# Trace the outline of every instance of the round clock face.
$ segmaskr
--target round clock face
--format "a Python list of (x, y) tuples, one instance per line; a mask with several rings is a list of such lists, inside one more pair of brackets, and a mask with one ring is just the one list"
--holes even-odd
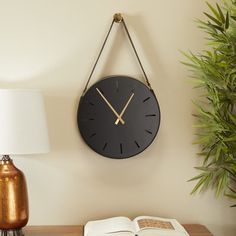
[(146, 149), (153, 141), (158, 131), (160, 123), (160, 111), (158, 103), (154, 93), (148, 87), (138, 80), (125, 76), (112, 76), (103, 79), (91, 86), (87, 92), (81, 98), (78, 110), (77, 119), (79, 129), (82, 136), (85, 141), (93, 150), (102, 155), (111, 158), (121, 159), (130, 157), (136, 155)]

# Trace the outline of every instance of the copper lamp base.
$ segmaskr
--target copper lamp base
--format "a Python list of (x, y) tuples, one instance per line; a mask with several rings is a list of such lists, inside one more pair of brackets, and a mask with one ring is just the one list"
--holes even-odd
[(1, 232), (0, 236), (24, 236), (22, 229), (14, 229), (10, 230), (1, 230)]
[(0, 161), (0, 236), (23, 236), (22, 228), (27, 224), (28, 220), (28, 203), (27, 188), (25, 178), (23, 172), (18, 169), (14, 166), (13, 162), (7, 154)]

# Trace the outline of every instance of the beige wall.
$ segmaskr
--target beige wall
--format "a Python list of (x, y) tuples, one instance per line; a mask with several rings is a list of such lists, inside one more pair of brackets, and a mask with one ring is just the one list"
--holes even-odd
[[(196, 52), (203, 48), (203, 35), (194, 24), (193, 19), (202, 16), (202, 11), (206, 8), (204, 1), (194, 0), (176, 0), (172, 1), (156, 0), (40, 0), (6, 1), (0, 0), (0, 87), (41, 88), (45, 97), (51, 143), (51, 154), (14, 159), (17, 164), (27, 175), (30, 200), (30, 224), (81, 224), (93, 219), (121, 215), (132, 217), (143, 214), (177, 218), (182, 223), (198, 223), (207, 225), (216, 236), (234, 236), (236, 231), (236, 211), (228, 206), (233, 203), (222, 199), (216, 200), (213, 193), (209, 192), (203, 195), (191, 196), (189, 194), (194, 184), (186, 182), (197, 173), (193, 168), (198, 162), (196, 157), (197, 147), (191, 144), (194, 138), (193, 119), (191, 115), (194, 109), (191, 101), (197, 93), (187, 79), (187, 70), (179, 63), (181, 56), (178, 50), (191, 50)], [(137, 157), (120, 161), (103, 158), (88, 148), (79, 135), (76, 123), (76, 112), (79, 98), (112, 18), (115, 11), (124, 13), (130, 30), (143, 63), (160, 103), (162, 115), (161, 127), (157, 138), (149, 148)], [(116, 25), (115, 29), (94, 77), (93, 82), (106, 75), (115, 74), (126, 74), (140, 78), (141, 72), (123, 30)]]

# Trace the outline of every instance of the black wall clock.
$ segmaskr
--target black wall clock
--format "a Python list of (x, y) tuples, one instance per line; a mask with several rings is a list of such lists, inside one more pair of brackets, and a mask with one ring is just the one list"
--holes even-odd
[[(93, 67), (80, 100), (77, 115), (77, 121), (80, 132), (85, 142), (96, 152), (106, 157), (120, 159), (131, 157), (145, 150), (153, 141), (158, 131), (160, 123), (160, 111), (158, 102), (147, 77), (124, 20), (121, 14), (117, 12), (114, 17), (97, 59)], [(110, 76), (103, 79), (93, 85), (88, 89), (88, 85), (112, 29), (114, 22), (119, 23), (123, 25), (138, 61), (144, 76), (146, 84), (127, 76)]]
[(160, 123), (160, 111), (158, 103), (154, 93), (151, 89), (141, 82), (133, 78), (126, 76), (111, 76), (101, 80), (90, 87), (83, 97), (81, 97), (77, 115), (78, 126), (81, 134), (86, 143), (95, 151), (100, 154), (107, 157), (119, 159), (126, 158), (136, 155), (146, 149), (153, 141), (158, 131)]

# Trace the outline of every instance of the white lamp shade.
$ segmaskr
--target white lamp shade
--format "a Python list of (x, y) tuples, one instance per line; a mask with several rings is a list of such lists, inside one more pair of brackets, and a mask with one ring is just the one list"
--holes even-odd
[(45, 153), (49, 152), (49, 140), (48, 136), (46, 119), (43, 98), (39, 90), (34, 90), (12, 89), (0, 89), (0, 154), (5, 155), (15, 155), (28, 154)]

